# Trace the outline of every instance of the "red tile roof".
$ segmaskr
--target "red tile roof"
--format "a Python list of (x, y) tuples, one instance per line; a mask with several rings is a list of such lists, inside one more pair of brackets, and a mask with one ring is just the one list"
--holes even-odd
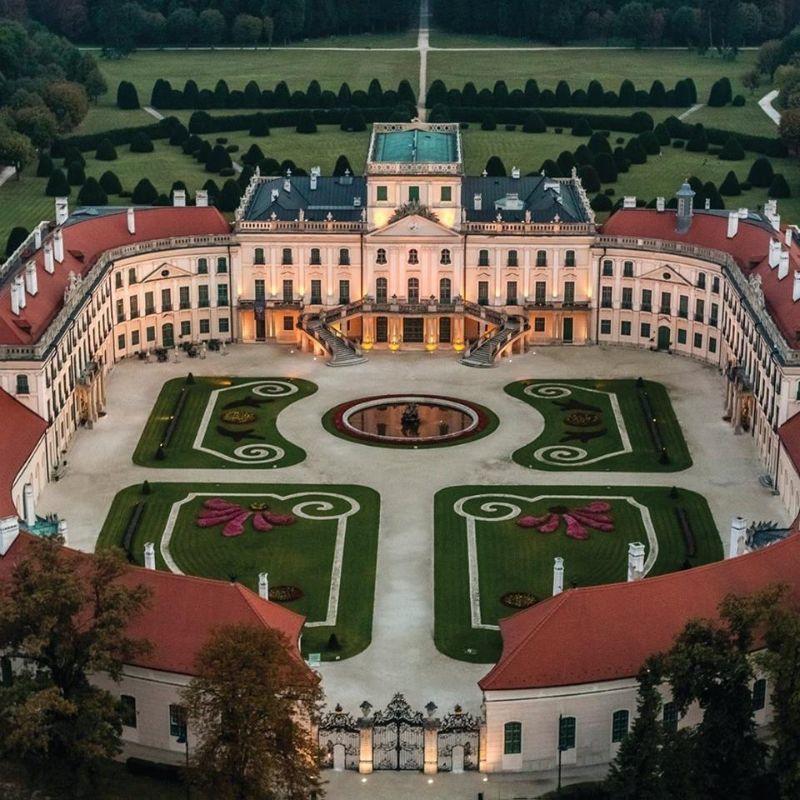
[(0, 389), (0, 459), (0, 517), (17, 516), (18, 512), (14, 504), (11, 492), (14, 481), (41, 439), (47, 428), (47, 422), (20, 402), (15, 397)]
[[(732, 238), (727, 237), (728, 216), (724, 214), (695, 211), (688, 232), (678, 233), (675, 229), (675, 210), (660, 212), (649, 209), (621, 209), (611, 216), (602, 228), (601, 234), (657, 239), (687, 243), (729, 252), (746, 276), (758, 274), (761, 278), (766, 308), (791, 348), (800, 348), (796, 333), (800, 330), (800, 301), (794, 302), (792, 298), (794, 269), (800, 269), (800, 247), (794, 242), (787, 248), (782, 235), (763, 222), (740, 219), (737, 234)], [(783, 248), (790, 251), (790, 273), (782, 280), (778, 280), (778, 268), (770, 268), (768, 261), (770, 239), (780, 240)]]
[(785, 449), (787, 454), (797, 470), (800, 474), (800, 412), (791, 417), (778, 428), (778, 436)]
[(795, 601), (800, 603), (800, 533), (756, 552), (701, 567), (637, 581), (568, 590), (500, 621), (504, 649), (500, 660), (478, 684), (485, 691), (539, 688), (586, 684), (635, 676), (648, 655), (668, 648), (690, 617), (716, 618), (718, 603), (727, 595), (751, 593), (772, 583), (789, 583)]
[[(225, 625), (241, 624), (266, 627), (282, 632), (291, 644), (293, 654), (299, 659), (298, 639), (306, 618), (279, 605), (262, 599), (256, 594), (237, 583), (187, 576), (136, 567), (127, 567), (121, 581), (128, 586), (143, 585), (150, 590), (151, 595), (146, 608), (130, 624), (127, 631), (132, 637), (147, 639), (153, 648), (133, 662), (134, 666), (187, 675), (194, 674), (196, 657), (215, 629)], [(9, 580), (16, 565), (25, 558), (35, 537), (21, 532), (5, 556), (0, 558), (0, 582)], [(66, 553), (80, 559), (88, 559), (86, 554), (65, 548)]]
[(19, 316), (12, 314), (10, 300), (11, 282), (7, 280), (0, 290), (0, 344), (18, 345), (36, 343), (63, 305), (63, 298), (70, 272), (84, 276), (105, 251), (128, 244), (170, 237), (228, 233), (231, 227), (217, 209), (212, 207), (158, 207), (154, 208), (137, 208), (135, 212), (136, 231), (133, 235), (128, 232), (126, 210), (84, 219), (63, 226), (64, 258), (63, 263), (56, 262), (53, 275), (45, 271), (43, 250), (37, 251), (38, 293), (34, 296), (27, 295), (27, 304)]

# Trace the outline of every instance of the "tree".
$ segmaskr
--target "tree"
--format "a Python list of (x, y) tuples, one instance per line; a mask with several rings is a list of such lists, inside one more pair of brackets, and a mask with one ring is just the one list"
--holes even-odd
[(761, 188), (765, 188), (769, 187), (774, 176), (774, 171), (771, 163), (768, 158), (761, 156), (754, 161), (748, 173), (747, 181), (752, 186)]
[(35, 152), (30, 140), (22, 134), (7, 127), (0, 120), (0, 164), (7, 164), (15, 167), (17, 171), (17, 178), (24, 167), (34, 159)]
[(318, 746), (312, 734), (312, 725), (320, 718), (322, 692), (317, 678), (291, 653), (291, 644), (276, 630), (241, 625), (222, 628), (216, 632), (197, 656), (197, 674), (183, 694), (189, 721), (197, 733), (198, 741), (191, 763), (192, 778), (210, 795), (221, 800), (268, 800), (275, 797), (309, 797), (320, 791)]
[(610, 153), (600, 153), (596, 155), (595, 167), (602, 183), (612, 183), (617, 181), (618, 175), (618, 169), (615, 161), (613, 157)]
[(67, 181), (72, 186), (79, 186), (83, 184), (86, 179), (84, 167), (80, 162), (74, 161), (69, 164), (67, 171)]
[(265, 16), (262, 21), (263, 25), (263, 33), (265, 41), (267, 42), (268, 48), (272, 47), (274, 35), (274, 22), (273, 18), (269, 16)]
[(96, 160), (109, 161), (117, 160), (117, 153), (115, 148), (110, 139), (104, 138), (99, 144), (95, 156)]
[(587, 117), (580, 117), (575, 123), (571, 131), (572, 136), (579, 136), (583, 137), (592, 135), (593, 131), (592, 127)]
[(78, 201), (81, 205), (92, 206), (103, 206), (108, 204), (108, 196), (99, 183), (94, 177), (89, 177), (81, 188), (78, 194)]
[(791, 190), (784, 176), (780, 173), (776, 173), (773, 178), (768, 190), (769, 197), (775, 199), (779, 199), (791, 197)]
[(197, 15), (192, 9), (181, 7), (177, 7), (167, 16), (167, 34), (170, 41), (187, 47), (197, 40), (199, 32), (199, 23)]
[(234, 42), (243, 46), (255, 46), (260, 39), (263, 27), (263, 22), (261, 18), (247, 14), (238, 14), (234, 20), (231, 31)]
[(698, 123), (693, 127), (692, 132), (687, 142), (685, 149), (690, 152), (702, 152), (708, 150), (708, 141), (706, 132), (702, 124)]
[(791, 108), (786, 110), (781, 114), (781, 118), (779, 126), (779, 134), (780, 138), (786, 145), (792, 153), (797, 153), (800, 148), (800, 108)]
[(523, 124), (522, 130), (526, 133), (542, 133), (546, 132), (546, 125), (540, 113), (536, 111), (528, 113)]
[(154, 151), (154, 146), (149, 134), (145, 131), (141, 130), (132, 135), (130, 146), (130, 151), (134, 153), (149, 153)]
[(633, 40), (636, 47), (640, 47), (651, 31), (653, 14), (652, 7), (644, 3), (634, 1), (623, 5), (619, 10), (616, 17), (616, 31), (621, 37)]
[(611, 764), (606, 786), (611, 796), (618, 800), (668, 800), (662, 784), (662, 758), (664, 739), (664, 730), (660, 718), (662, 703), (659, 687), (662, 680), (662, 665), (660, 657), (654, 656), (647, 660), (638, 674), (637, 715), (629, 734), (623, 739), (615, 759)]
[(88, 98), (84, 87), (77, 83), (68, 81), (56, 81), (47, 85), (44, 91), (43, 98), (50, 109), (55, 115), (62, 130), (69, 130), (77, 126), (84, 118), (88, 112)]
[(303, 0), (283, 0), (277, 8), (273, 17), (275, 26), (275, 34), (277, 38), (286, 43), (292, 39), (297, 37), (302, 31), (305, 20), (305, 5)]
[(209, 172), (219, 173), (224, 169), (230, 168), (232, 164), (231, 158), (226, 149), (223, 145), (218, 144), (213, 147), (208, 158), (205, 163), (205, 169)]
[(317, 133), (317, 127), (312, 112), (309, 110), (304, 110), (300, 112), (296, 128), (297, 133), (306, 134)]
[(769, 81), (772, 82), (777, 68), (781, 63), (781, 41), (772, 39), (762, 43), (758, 51), (757, 64), (759, 71), (769, 77)]
[(26, 239), (29, 233), (27, 229), (20, 226), (15, 226), (10, 232), (6, 243), (5, 254), (6, 258), (10, 257), (14, 252)]
[(138, 205), (151, 205), (155, 203), (158, 197), (158, 192), (148, 178), (143, 178), (136, 185), (131, 196), (132, 203)]
[(346, 155), (343, 154), (338, 156), (333, 171), (333, 176), (337, 177), (343, 176), (347, 174), (353, 175), (353, 170)]
[(30, 139), (34, 147), (40, 148), (49, 147), (56, 135), (58, 127), (55, 115), (45, 105), (36, 105), (13, 110), (12, 115), (16, 130)]
[(750, 90), (750, 93), (753, 94), (760, 84), (761, 80), (759, 71), (755, 69), (746, 71), (741, 77), (741, 82), (744, 87)]
[(495, 114), (491, 111), (485, 111), (482, 116), (481, 123), (481, 130), (485, 131), (489, 131), (496, 130), (497, 124)]
[(704, 184), (703, 191), (705, 198), (709, 203), (709, 208), (711, 209), (720, 210), (725, 208), (725, 205), (720, 193), (715, 183), (711, 181), (709, 181)]
[(128, 587), (119, 581), (126, 568), (118, 552), (106, 550), (92, 556), (78, 556), (64, 550), (57, 539), (34, 539), (0, 594), (0, 647), (7, 656), (21, 659), (25, 666), (11, 687), (0, 690), (0, 747), (4, 755), (21, 761), (32, 770), (66, 775), (72, 793), (83, 787), (101, 760), (115, 756), (120, 750), (121, 717), (119, 705), (111, 694), (90, 684), (90, 675), (101, 673), (119, 680), (123, 666), (148, 650), (148, 643), (128, 636), (125, 629), (147, 604), (148, 591), (141, 586)]
[(49, 177), (54, 169), (52, 158), (47, 153), (42, 153), (39, 158), (37, 167), (36, 176), (39, 177)]
[(202, 30), (204, 42), (213, 47), (221, 43), (225, 36), (227, 27), (224, 15), (217, 8), (207, 8), (200, 13), (198, 20), (200, 29)]
[(70, 186), (64, 173), (61, 169), (54, 169), (51, 174), (45, 189), (45, 195), (53, 197), (69, 196), (71, 191)]
[(234, 212), (238, 206), (241, 199), (241, 191), (236, 181), (232, 179), (228, 179), (223, 186), (216, 199), (216, 205), (219, 210), (225, 212)]
[(492, 155), (487, 161), (485, 168), (486, 176), (493, 177), (505, 177), (507, 173), (504, 163), (498, 156)]
[(721, 77), (712, 86), (709, 96), (708, 103), (709, 107), (721, 107), (729, 104), (732, 100), (732, 88), (730, 79), (726, 77)]
[(578, 171), (578, 175), (585, 191), (594, 193), (601, 189), (601, 183), (596, 168), (591, 165), (587, 164), (581, 166)]
[(647, 153), (639, 137), (634, 136), (629, 139), (625, 146), (624, 151), (625, 155), (632, 164), (644, 164), (647, 160)]
[(107, 195), (119, 195), (122, 191), (122, 187), (118, 177), (113, 171), (106, 171), (101, 176), (99, 180), (100, 185)]
[(117, 94), (117, 104), (118, 108), (128, 110), (139, 109), (140, 105), (137, 90), (134, 84), (128, 81), (121, 81), (118, 87)]
[(719, 194), (725, 196), (737, 196), (741, 194), (741, 188), (736, 174), (731, 170), (726, 175), (722, 183), (719, 187)]
[(345, 112), (340, 126), (341, 130), (351, 132), (358, 132), (366, 130), (366, 122), (363, 114), (359, 108), (351, 107)]
[(90, 101), (95, 102), (104, 94), (108, 91), (108, 85), (99, 69), (95, 67), (89, 73), (83, 81), (84, 86), (88, 97)]
[(745, 152), (739, 140), (736, 136), (730, 136), (725, 143), (719, 155), (720, 160), (743, 160), (745, 157)]

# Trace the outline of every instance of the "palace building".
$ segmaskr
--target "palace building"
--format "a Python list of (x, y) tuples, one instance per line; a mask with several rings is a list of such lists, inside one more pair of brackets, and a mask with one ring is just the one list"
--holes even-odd
[[(761, 211), (693, 209), (693, 192), (683, 184), (673, 210), (659, 197), (655, 208), (639, 208), (632, 197), (602, 225), (597, 224), (578, 177), (551, 179), (543, 175), (466, 176), (458, 124), (378, 123), (373, 128), (364, 175), (253, 176), (231, 223), (198, 191), (192, 206), (178, 190), (172, 207), (69, 209), (66, 198), (56, 199), (55, 221), (40, 223), (0, 270), (0, 578), (26, 543), (21, 528), (37, 530), (36, 500), (43, 485), (62, 476), (75, 432), (105, 413), (108, 375), (117, 362), (185, 345), (212, 347), (231, 342), (286, 344), (329, 357), (332, 366), (351, 366), (398, 350), (449, 351), (467, 367), (488, 367), (510, 353), (547, 345), (637, 347), (693, 358), (717, 368), (726, 389), (722, 415), (735, 433), (751, 437), (762, 464), (762, 482), (779, 493), (790, 519), (800, 514), (800, 234), (797, 227), (782, 225), (774, 200)], [(661, 578), (565, 592), (503, 623), (504, 656), (482, 682), (488, 722), (481, 763), (488, 770), (552, 768), (557, 748), (530, 734), (564, 715), (578, 718), (575, 764), (606, 764), (615, 751), (611, 732), (616, 712), (634, 713), (634, 673), (648, 650), (664, 647), (689, 615), (711, 613), (725, 592), (755, 589), (776, 577), (796, 581), (796, 537), (762, 552)], [(302, 619), (282, 617), (269, 602), (223, 583), (143, 572), (159, 599), (202, 603), (205, 608), (284, 627), (295, 643)], [(130, 666), (125, 681), (156, 681), (160, 673), (187, 674), (186, 659), (203, 631), (173, 654), (172, 633), (155, 612), (146, 622), (158, 644), (155, 661)], [(575, 634), (591, 618), (606, 633), (613, 609), (621, 627), (596, 644)], [(136, 735), (144, 753), (160, 749), (161, 738), (144, 726)], [(647, 633), (630, 623), (624, 609), (633, 605), (650, 621)]]

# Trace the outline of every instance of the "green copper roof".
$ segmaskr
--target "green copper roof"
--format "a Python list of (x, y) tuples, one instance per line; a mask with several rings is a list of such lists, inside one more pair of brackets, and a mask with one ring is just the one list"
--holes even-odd
[(457, 161), (457, 145), (455, 133), (435, 132), (420, 130), (407, 130), (377, 133), (374, 147), (373, 160), (377, 162), (408, 163), (449, 163)]

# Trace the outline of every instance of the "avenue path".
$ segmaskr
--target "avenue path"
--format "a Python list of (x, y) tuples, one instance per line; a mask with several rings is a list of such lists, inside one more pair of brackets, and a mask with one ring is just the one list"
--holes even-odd
[[(118, 364), (109, 378), (107, 414), (90, 430), (81, 430), (68, 454), (69, 468), (63, 479), (46, 487), (39, 503), (40, 513), (57, 512), (68, 520), (70, 545), (91, 551), (116, 491), (142, 481), (343, 483), (369, 486), (380, 492), (381, 508), (372, 644), (358, 656), (339, 663), (324, 662), (320, 669), (328, 701), (355, 713), (364, 698), (379, 708), (399, 690), (418, 708), (432, 699), (444, 712), (459, 703), (476, 712), (481, 698), (476, 682), (489, 667), (455, 661), (439, 653), (433, 643), (433, 495), (443, 487), (465, 484), (678, 485), (706, 495), (726, 547), (731, 516), (740, 512), (750, 520), (771, 519), (787, 523), (780, 501), (757, 483), (760, 469), (750, 436), (736, 436), (721, 418), (722, 382), (717, 371), (686, 358), (635, 350), (588, 347), (545, 348), (504, 362), (494, 370), (462, 367), (452, 354), (376, 353), (362, 366), (332, 369), (319, 359), (275, 345), (233, 345), (226, 356), (211, 352), (205, 360), (181, 359), (179, 363), (147, 364), (132, 359)], [(665, 382), (695, 462), (688, 471), (658, 475), (596, 472), (542, 472), (521, 467), (510, 460), (511, 451), (536, 437), (544, 425), (538, 412), (502, 391), (506, 383), (525, 378), (629, 378), (640, 376)], [(305, 378), (318, 384), (319, 392), (284, 409), (277, 422), (282, 436), (306, 449), (307, 460), (293, 467), (271, 470), (146, 469), (134, 465), (130, 458), (163, 382), (191, 370), (194, 374)], [(427, 392), (458, 397), (487, 405), (500, 417), (500, 426), (492, 435), (472, 443), (431, 450), (394, 450), (343, 441), (324, 432), (319, 419), (337, 403), (378, 393)]]

